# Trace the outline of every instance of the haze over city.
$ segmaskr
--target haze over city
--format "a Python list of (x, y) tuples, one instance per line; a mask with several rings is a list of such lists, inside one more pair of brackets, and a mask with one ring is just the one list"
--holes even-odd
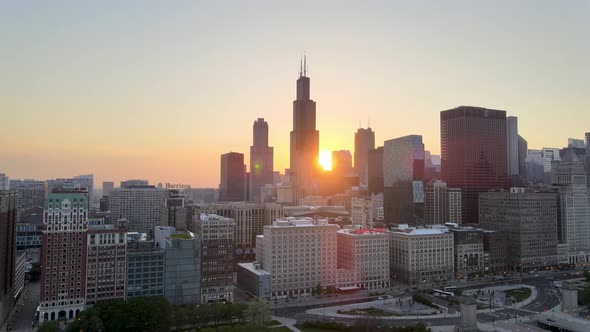
[(423, 134), (425, 149), (440, 153), (439, 111), (462, 105), (473, 105), (504, 110), (519, 118), (519, 132), (528, 142), (529, 148), (565, 146), (568, 136), (582, 137), (590, 120), (590, 86), (589, 1), (531, 1), (519, 2), (423, 1), (412, 4), (388, 1), (355, 3), (300, 1), (287, 4), (271, 2), (147, 2), (141, 1), (80, 3), (72, 1), (39, 2), (32, 9), (27, 2), (3, 3), (0, 12), (1, 65), (0, 100), (3, 128), (0, 132), (0, 166), (13, 178), (54, 178), (94, 172), (96, 182), (137, 178), (215, 187), (219, 184), (219, 155), (231, 151), (248, 152), (253, 120), (263, 116), (269, 125), (269, 145), (274, 146), (274, 170), (288, 169), (292, 106), (301, 55), (307, 53), (312, 97), (317, 103), (317, 126), (320, 133), (320, 152), (354, 148), (353, 135), (360, 122), (375, 129), (377, 146), (389, 138), (412, 134)]

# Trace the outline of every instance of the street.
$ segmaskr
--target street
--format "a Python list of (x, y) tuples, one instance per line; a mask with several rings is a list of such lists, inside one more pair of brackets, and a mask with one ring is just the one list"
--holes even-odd
[(37, 308), (39, 303), (40, 287), (40, 282), (30, 282), (27, 286), (27, 290), (25, 291), (24, 296), (21, 300), (20, 305), (12, 321), (13, 322), (12, 331), (26, 332), (30, 332), (35, 331), (37, 326), (32, 327), (32, 322)]

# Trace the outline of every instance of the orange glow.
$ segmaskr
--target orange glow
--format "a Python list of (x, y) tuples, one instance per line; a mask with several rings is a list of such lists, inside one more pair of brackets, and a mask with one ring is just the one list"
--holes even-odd
[(319, 158), (319, 163), (322, 168), (327, 171), (331, 170), (332, 168), (331, 152), (327, 151), (320, 151)]

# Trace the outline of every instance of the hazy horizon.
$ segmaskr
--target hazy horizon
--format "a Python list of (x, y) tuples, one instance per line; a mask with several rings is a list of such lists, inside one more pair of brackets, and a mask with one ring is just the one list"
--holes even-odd
[(289, 166), (289, 133), (292, 128), (292, 109), (300, 57), (307, 52), (312, 97), (317, 103), (317, 127), (320, 132), (320, 151), (354, 150), (354, 135), (361, 121), (364, 128), (370, 119), (378, 147), (386, 140), (410, 134), (422, 135), (426, 149), (437, 155), (440, 151), (440, 111), (466, 104), (508, 111), (506, 115), (519, 117), (519, 132), (528, 142), (529, 148), (564, 147), (569, 137), (581, 139), (590, 128), (590, 0), (565, 2), (541, 1), (508, 2), (426, 1), (408, 3), (383, 1), (357, 3), (300, 1), (293, 3), (258, 2), (167, 2), (147, 1), (79, 3), (73, 1), (0, 3), (0, 49), (4, 58), (0, 65), (0, 106), (3, 128), (0, 132), (0, 171), (13, 179), (24, 178), (47, 179), (93, 173), (97, 189), (106, 181), (144, 178), (153, 183), (185, 183), (197, 187), (218, 187), (221, 154), (232, 151), (244, 153), (247, 165), (254, 121), (263, 117), (269, 124), (269, 145), (273, 146), (275, 170), (282, 172)]

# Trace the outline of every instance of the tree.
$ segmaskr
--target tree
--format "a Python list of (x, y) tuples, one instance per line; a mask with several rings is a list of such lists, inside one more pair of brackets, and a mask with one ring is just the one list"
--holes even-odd
[(256, 299), (255, 301), (250, 302), (246, 310), (245, 314), (247, 321), (257, 327), (266, 327), (267, 323), (271, 321), (271, 309), (269, 304), (265, 301), (260, 299)]
[(102, 321), (98, 315), (97, 309), (93, 308), (89, 308), (88, 310), (82, 311), (75, 321), (69, 324), (66, 329), (66, 332), (77, 332), (81, 331), (90, 332), (94, 332), (103, 331), (103, 325)]
[(37, 332), (59, 332), (60, 330), (58, 325), (57, 322), (53, 321), (45, 321), (37, 330)]
[(320, 284), (318, 283), (314, 289), (312, 290), (312, 294), (315, 295), (321, 295), (322, 293), (322, 288)]
[(68, 331), (78, 331), (82, 330), (90, 332), (111, 331), (150, 332), (169, 331), (171, 323), (170, 318), (172, 315), (170, 306), (167, 300), (162, 297), (135, 297), (127, 301), (119, 300), (106, 301), (97, 303), (91, 308), (81, 313)]
[(174, 320), (175, 325), (177, 329), (178, 330), (182, 330), (185, 326), (185, 325), (189, 324), (189, 308), (181, 306), (175, 306), (173, 310)]

